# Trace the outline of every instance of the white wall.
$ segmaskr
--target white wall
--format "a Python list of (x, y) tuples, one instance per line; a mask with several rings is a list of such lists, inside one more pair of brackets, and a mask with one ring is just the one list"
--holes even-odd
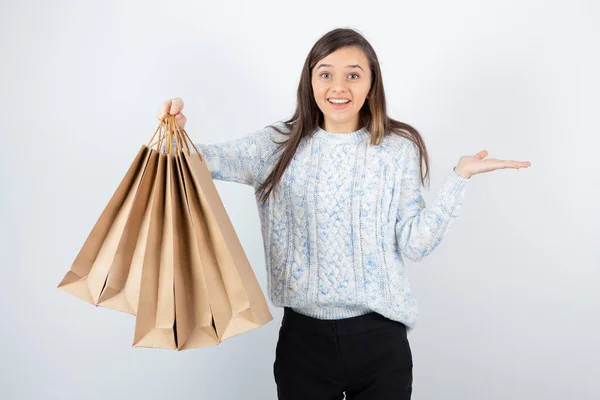
[[(535, 399), (599, 399), (600, 229), (598, 156), (600, 89), (600, 6), (595, 1), (455, 1), (335, 2), (232, 1), (210, 2), (186, 1), (3, 1), (0, 7), (0, 131), (2, 136), (0, 226), (2, 256), (0, 390), (1, 399), (276, 399), (271, 367), (282, 310), (273, 308), (275, 320), (267, 326), (224, 342), (220, 347), (181, 352), (131, 348), (134, 317), (92, 306), (56, 288), (140, 145), (147, 142), (156, 127), (155, 111), (162, 101), (177, 95), (185, 99), (189, 133), (198, 143), (235, 139), (292, 114), (300, 70), (311, 45), (328, 30), (341, 26), (359, 29), (371, 42), (380, 57), (391, 116), (414, 125), (424, 135), (432, 160), (432, 187), (424, 193), (429, 200), (458, 157), (488, 148), (491, 157), (532, 161), (530, 169), (498, 171), (474, 177), (458, 221), (441, 246), (427, 259), (408, 268), (422, 315), (410, 337), (415, 361), (414, 399), (506, 400)], [(252, 188), (228, 182), (216, 184), (264, 291), (266, 283), (262, 242)]]

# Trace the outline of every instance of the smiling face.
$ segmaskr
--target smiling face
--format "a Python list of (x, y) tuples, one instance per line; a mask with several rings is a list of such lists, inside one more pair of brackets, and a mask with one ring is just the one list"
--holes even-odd
[(359, 113), (369, 92), (371, 84), (371, 74), (368, 61), (363, 51), (357, 47), (343, 47), (330, 54), (317, 62), (312, 72), (312, 85), (315, 101), (325, 117), (323, 129), (330, 132), (339, 133), (351, 132), (360, 129)]

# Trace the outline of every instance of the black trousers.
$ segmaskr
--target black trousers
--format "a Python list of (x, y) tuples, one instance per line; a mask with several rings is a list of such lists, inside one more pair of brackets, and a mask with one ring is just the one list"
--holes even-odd
[(289, 308), (285, 308), (276, 349), (276, 355), (273, 367), (279, 400), (325, 400), (344, 399), (344, 392), (347, 400), (409, 400), (412, 392), (412, 356), (405, 325), (375, 313), (339, 320), (321, 320), (302, 315)]

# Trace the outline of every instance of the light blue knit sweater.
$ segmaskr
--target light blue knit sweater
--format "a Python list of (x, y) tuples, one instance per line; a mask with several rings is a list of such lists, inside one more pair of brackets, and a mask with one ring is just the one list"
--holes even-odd
[[(370, 136), (366, 128), (350, 133), (331, 133), (319, 128), (311, 136), (304, 139), (278, 185), (265, 204), (257, 202), (263, 239), (268, 281), (268, 295), (274, 306), (289, 307), (300, 313), (321, 319), (337, 319), (356, 316), (373, 311), (413, 328), (419, 312), (405, 273), (404, 258), (418, 262), (436, 248), (457, 216), (469, 182), (451, 170), (432, 202), (426, 206), (420, 190), (420, 167), (417, 147), (410, 141), (397, 135), (386, 135), (381, 145), (370, 145)], [(213, 179), (243, 183), (257, 188), (273, 169), (280, 153), (274, 154), (277, 145), (271, 140), (282, 141), (288, 137), (268, 127), (235, 140), (214, 144), (195, 144), (204, 156)], [(278, 121), (277, 126), (286, 131), (283, 124)]]

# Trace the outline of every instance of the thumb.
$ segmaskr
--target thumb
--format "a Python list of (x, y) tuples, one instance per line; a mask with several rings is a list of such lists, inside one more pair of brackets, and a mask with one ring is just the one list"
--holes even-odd
[(161, 103), (157, 112), (157, 117), (159, 120), (163, 118), (169, 111), (171, 107), (172, 101), (170, 100), (164, 101), (166, 102)]
[(476, 158), (481, 159), (485, 158), (488, 154), (488, 152), (487, 150), (483, 150), (479, 152), (475, 155)]

